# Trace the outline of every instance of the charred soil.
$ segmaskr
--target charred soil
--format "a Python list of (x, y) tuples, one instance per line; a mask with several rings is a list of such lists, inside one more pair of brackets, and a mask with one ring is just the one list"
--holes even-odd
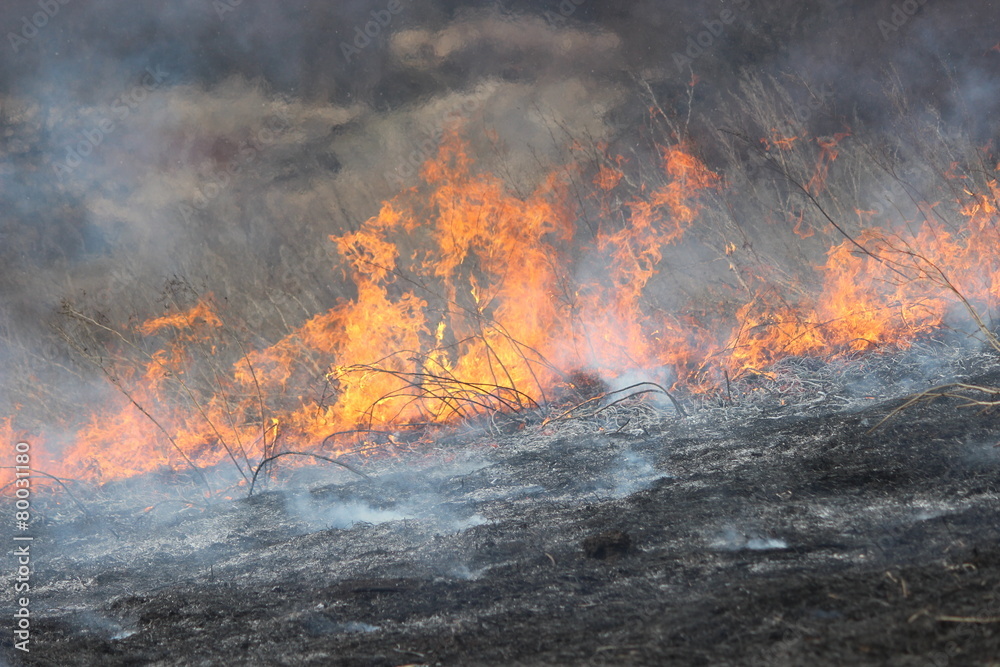
[[(877, 430), (871, 430), (900, 399), (846, 407), (820, 402), (806, 409), (729, 407), (700, 411), (685, 419), (636, 405), (621, 412), (620, 428), (585, 420), (527, 428), (384, 464), (369, 481), (344, 477), (297, 491), (269, 491), (244, 499), (165, 513), (102, 509), (92, 500), (90, 517), (50, 522), (36, 534), (31, 653), (5, 649), (11, 660), (30, 665), (270, 665), (803, 664), (996, 665), (1000, 651), (1000, 429), (995, 413), (959, 408), (949, 399), (911, 407)], [(974, 378), (981, 385), (1000, 386), (1000, 371)]]

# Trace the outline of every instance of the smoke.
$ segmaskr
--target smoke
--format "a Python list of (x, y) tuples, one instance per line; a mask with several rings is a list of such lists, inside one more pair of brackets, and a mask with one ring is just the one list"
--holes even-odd
[(787, 549), (788, 545), (785, 540), (771, 537), (763, 537), (756, 534), (748, 534), (731, 526), (725, 528), (710, 541), (710, 546), (715, 549), (729, 551), (752, 550), (774, 550)]
[(627, 451), (622, 454), (620, 465), (612, 474), (612, 478), (617, 480), (610, 491), (613, 498), (623, 498), (647, 487), (655, 481), (671, 477), (656, 469), (646, 457), (631, 451)]
[(428, 522), (439, 530), (455, 532), (486, 523), (486, 519), (476, 514), (462, 517), (449, 513), (441, 497), (431, 494), (412, 493), (403, 504), (381, 509), (363, 501), (352, 499), (331, 503), (326, 499), (319, 499), (309, 494), (293, 494), (287, 498), (287, 508), (290, 516), (305, 523), (310, 530), (348, 529), (357, 524), (377, 525), (394, 521), (411, 520)]
[[(5, 370), (0, 414), (18, 414), (20, 428), (78, 412), (79, 398), (104, 380), (53, 332), (66, 324), (55, 312), (64, 299), (113, 323), (141, 320), (195, 294), (212, 294), (245, 322), (251, 347), (270, 344), (305, 318), (352, 294), (353, 286), (338, 278), (338, 259), (326, 237), (354, 228), (378, 210), (379, 203), (418, 181), (417, 169), (449, 125), (462, 124), (479, 169), (501, 174), (515, 192), (528, 193), (551, 168), (581, 159), (572, 142), (597, 143), (628, 157), (634, 172), (649, 164), (663, 135), (648, 124), (648, 111), (658, 105), (695, 140), (710, 166), (724, 172), (737, 165), (716, 140), (722, 127), (764, 137), (766, 116), (748, 107), (748, 76), (786, 101), (774, 114), (819, 136), (861, 121), (874, 135), (903, 133), (899, 120), (960, 128), (979, 143), (994, 137), (1000, 83), (994, 14), (988, 2), (884, 0), (872, 3), (774, 1), (601, 3), (594, 0), (489, 3), (420, 0), (328, 2), (176, 2), (151, 8), (122, 0), (52, 2), (19, 0), (0, 7), (4, 57), (0, 62), (0, 314), (0, 362)], [(695, 244), (668, 252), (653, 291), (664, 310), (711, 290), (727, 270)], [(757, 248), (786, 258), (802, 251), (777, 246), (760, 220), (749, 221)], [(898, 202), (891, 183), (867, 178), (861, 199)], [(928, 145), (892, 146), (910, 164), (926, 163)], [(601, 272), (582, 260), (581, 275)]]

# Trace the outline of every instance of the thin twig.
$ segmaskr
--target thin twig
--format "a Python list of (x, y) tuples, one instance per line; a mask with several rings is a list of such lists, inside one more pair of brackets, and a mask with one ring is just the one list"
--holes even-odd
[(1000, 400), (980, 400), (959, 393), (955, 390), (975, 391), (995, 395), (1000, 395), (1000, 387), (988, 387), (963, 383), (950, 383), (941, 385), (907, 397), (906, 402), (895, 408), (878, 423), (868, 431), (869, 434), (877, 430), (895, 416), (916, 404), (922, 402), (930, 402), (939, 398), (958, 398), (967, 401), (957, 407), (981, 407), (988, 408), (1000, 406)]
[(253, 494), (258, 475), (265, 466), (271, 462), (283, 456), (301, 456), (310, 457), (328, 462), (342, 467), (362, 477), (367, 480), (371, 481), (371, 477), (362, 471), (352, 465), (340, 460), (309, 452), (285, 451), (273, 455), (261, 461), (254, 470), (248, 495), (252, 496)]
[[(683, 408), (673, 395), (659, 384), (652, 382), (640, 382), (621, 389), (608, 392), (586, 400), (555, 417), (546, 419), (542, 422), (543, 426), (551, 422), (574, 418), (587, 418), (592, 417), (617, 404), (634, 397), (654, 392), (660, 392), (667, 396), (680, 416), (684, 419), (687, 415)], [(595, 411), (579, 417), (573, 417), (571, 413), (591, 403), (601, 401), (612, 395), (632, 390), (650, 384), (654, 388), (636, 391), (599, 408)]]

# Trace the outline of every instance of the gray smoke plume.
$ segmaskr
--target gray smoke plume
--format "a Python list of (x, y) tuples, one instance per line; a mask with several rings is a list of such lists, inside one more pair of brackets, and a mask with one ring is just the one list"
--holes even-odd
[[(715, 140), (721, 128), (767, 132), (745, 107), (748, 80), (785, 94), (783, 118), (820, 135), (863, 121), (871, 133), (900, 134), (899, 119), (958, 127), (982, 145), (994, 137), (1000, 65), (992, 3), (945, 1), (793, 3), (789, 0), (714, 2), (555, 0), (541, 3), (402, 0), (259, 2), (181, 2), (149, 6), (117, 0), (20, 0), (0, 6), (3, 57), (0, 61), (0, 358), (4, 377), (0, 416), (19, 410), (20, 423), (79, 410), (79, 397), (105, 381), (54, 333), (62, 300), (116, 323), (142, 320), (185, 298), (182, 292), (211, 293), (248, 326), (248, 344), (261, 347), (353, 291), (338, 275), (338, 258), (326, 237), (356, 227), (378, 210), (379, 202), (418, 182), (417, 165), (433, 154), (446, 126), (462, 125), (479, 169), (501, 175), (515, 192), (528, 193), (550, 169), (581, 159), (571, 146), (605, 143), (639, 170), (652, 161), (665, 134), (649, 124), (649, 112), (656, 107), (697, 143), (709, 165), (721, 171), (733, 165)], [(658, 278), (664, 308), (676, 306), (713, 280), (714, 259), (687, 248)], [(906, 159), (915, 164), (926, 158), (915, 148)]]

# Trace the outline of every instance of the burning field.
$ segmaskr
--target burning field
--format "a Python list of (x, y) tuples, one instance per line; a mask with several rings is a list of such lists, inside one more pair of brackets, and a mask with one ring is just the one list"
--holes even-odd
[(42, 665), (823, 664), (1000, 665), (1000, 326), (1000, 146), (1000, 35), (990, 3), (705, 3), (564, 1), (560, 3), (300, 3), (183, 3), (158, 13), (118, 2), (53, 5), (13, 4), (0, 10), (13, 64), (1, 66), (0, 361), (0, 423), (8, 559), (2, 663)]

